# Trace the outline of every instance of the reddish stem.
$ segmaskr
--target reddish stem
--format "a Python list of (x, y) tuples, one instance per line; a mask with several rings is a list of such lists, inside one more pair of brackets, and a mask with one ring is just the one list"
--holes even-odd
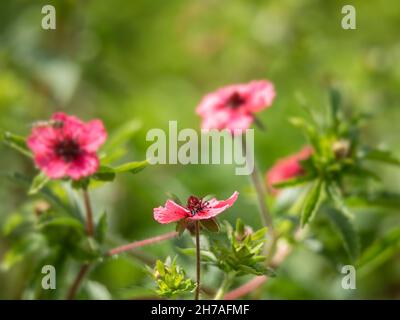
[(87, 234), (89, 237), (93, 236), (94, 232), (93, 219), (93, 214), (91, 206), (91, 204), (88, 191), (85, 189), (84, 188), (83, 193), (84, 203), (86, 211), (86, 230)]
[(268, 276), (257, 276), (251, 280), (243, 285), (229, 292), (224, 296), (224, 300), (234, 300), (244, 296), (252, 292), (258, 288), (262, 285), (268, 280)]
[(74, 300), (75, 298), (76, 293), (77, 293), (81, 283), (83, 280), (89, 269), (89, 264), (86, 264), (82, 265), (76, 278), (75, 279), (73, 284), (69, 290), (66, 299), (69, 300)]
[(129, 244), (123, 245), (115, 248), (108, 251), (107, 255), (110, 256), (117, 254), (137, 248), (148, 245), (153, 244), (170, 239), (175, 238), (178, 234), (179, 233), (174, 231), (165, 234), (150, 238), (138, 241), (133, 242)]
[(199, 222), (198, 219), (195, 223), (195, 227), (196, 247), (196, 282), (197, 282), (195, 294), (195, 300), (199, 300), (200, 288), (200, 282), (201, 272), (200, 267), (201, 269), (200, 258), (200, 233)]

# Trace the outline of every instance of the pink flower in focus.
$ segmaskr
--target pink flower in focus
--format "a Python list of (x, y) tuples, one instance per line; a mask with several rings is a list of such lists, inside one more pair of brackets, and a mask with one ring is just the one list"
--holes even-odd
[(276, 95), (274, 87), (271, 82), (264, 80), (260, 80), (244, 84), (236, 84), (223, 87), (212, 93), (207, 94), (196, 108), (196, 113), (202, 117), (202, 121), (201, 128), (206, 130), (213, 129), (228, 129), (233, 133), (235, 129), (240, 132), (250, 127), (254, 119), (254, 113), (259, 112), (271, 105)]
[(55, 179), (62, 178), (67, 176), (75, 180), (77, 180), (95, 173), (99, 166), (99, 160), (96, 151), (106, 140), (107, 134), (101, 120), (93, 120), (85, 123), (73, 116), (69, 116), (63, 113), (55, 113), (49, 122), (35, 126), (27, 140), (27, 145), (33, 152), (36, 165), (50, 178)]
[(276, 194), (279, 191), (275, 189), (274, 190), (273, 185), (284, 181), (293, 178), (303, 175), (305, 173), (300, 163), (300, 162), (309, 158), (314, 150), (310, 146), (306, 146), (298, 153), (282, 159), (278, 160), (271, 169), (267, 172), (266, 179), (267, 184), (271, 191)]
[(178, 221), (182, 219), (197, 220), (209, 219), (221, 213), (233, 205), (239, 194), (236, 190), (229, 199), (220, 201), (214, 198), (208, 201), (203, 201), (203, 199), (192, 196), (188, 198), (186, 207), (179, 205), (171, 200), (167, 200), (164, 207), (161, 206), (153, 209), (154, 219), (161, 224), (165, 224)]

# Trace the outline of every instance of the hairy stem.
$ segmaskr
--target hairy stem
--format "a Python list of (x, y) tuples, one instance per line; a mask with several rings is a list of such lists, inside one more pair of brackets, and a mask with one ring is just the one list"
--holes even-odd
[(144, 246), (157, 243), (163, 241), (174, 238), (178, 235), (178, 232), (173, 231), (165, 234), (142, 240), (133, 242), (129, 244), (123, 245), (115, 248), (108, 251), (106, 255), (110, 256), (138, 248)]
[(87, 234), (89, 237), (93, 236), (94, 232), (93, 218), (93, 214), (90, 200), (88, 191), (86, 190), (88, 189), (84, 189), (83, 192), (84, 203), (86, 212), (86, 230)]
[(89, 266), (91, 266), (87, 263), (83, 265), (82, 265), (74, 281), (67, 294), (66, 300), (74, 300), (77, 292), (78, 292), (80, 286), (85, 276), (89, 270)]
[(195, 224), (195, 228), (196, 248), (196, 282), (197, 284), (195, 294), (195, 300), (199, 300), (200, 288), (200, 279), (201, 275), (200, 264), (200, 236), (199, 225), (199, 221), (196, 221)]

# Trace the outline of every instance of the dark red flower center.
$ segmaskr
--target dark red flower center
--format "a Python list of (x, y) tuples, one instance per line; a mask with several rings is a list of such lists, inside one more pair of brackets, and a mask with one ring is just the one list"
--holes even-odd
[(240, 107), (241, 105), (245, 103), (245, 101), (241, 95), (237, 92), (234, 92), (228, 99), (226, 103), (226, 106), (232, 109), (236, 109)]
[(190, 196), (187, 201), (187, 209), (190, 210), (192, 216), (196, 215), (199, 212), (203, 210), (208, 206), (208, 202), (194, 196)]
[(80, 155), (81, 151), (81, 149), (78, 143), (73, 139), (65, 139), (56, 143), (55, 147), (55, 151), (56, 155), (60, 157), (66, 162), (70, 162), (75, 160)]

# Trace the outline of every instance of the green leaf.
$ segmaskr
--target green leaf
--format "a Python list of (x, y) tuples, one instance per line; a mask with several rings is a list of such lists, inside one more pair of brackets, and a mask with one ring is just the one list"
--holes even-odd
[(304, 227), (313, 217), (318, 209), (321, 196), (321, 192), (323, 183), (321, 179), (320, 178), (313, 186), (307, 195), (304, 202), (303, 209), (301, 217), (301, 226)]
[(28, 192), (29, 195), (33, 195), (38, 193), (50, 180), (43, 172), (41, 172), (35, 176), (29, 189)]
[(96, 226), (95, 231), (95, 235), (94, 235), (97, 242), (101, 243), (104, 241), (107, 230), (108, 225), (107, 222), (107, 215), (105, 211), (101, 216)]
[(147, 160), (145, 160), (143, 161), (126, 163), (114, 168), (114, 172), (116, 173), (120, 173), (129, 172), (134, 174), (139, 172), (142, 170), (149, 164)]
[(384, 237), (374, 242), (370, 247), (366, 249), (361, 257), (358, 262), (357, 269), (361, 275), (367, 274), (380, 266), (390, 259), (399, 252), (400, 248), (400, 227), (393, 229), (386, 233)]
[(101, 165), (98, 171), (91, 177), (95, 180), (107, 182), (110, 182), (114, 180), (116, 175), (114, 169), (110, 167)]
[(59, 217), (48, 220), (43, 222), (38, 225), (38, 228), (43, 229), (49, 228), (52, 227), (64, 227), (73, 229), (77, 231), (78, 233), (83, 234), (85, 233), (84, 228), (80, 221), (74, 218), (64, 216), (66, 217)]
[(200, 224), (206, 229), (212, 232), (219, 232), (220, 228), (215, 218), (209, 218), (211, 219), (200, 220)]
[[(68, 214), (78, 217), (80, 216), (79, 212), (73, 207), (66, 203), (57, 195), (51, 191), (51, 189), (45, 186), (39, 190), (39, 193), (50, 202), (58, 207)], [(26, 176), (19, 173), (7, 173), (1, 175), (4, 176), (10, 180), (28, 189), (32, 183), (32, 179)]]
[(365, 152), (365, 153), (361, 155), (361, 157), (368, 160), (384, 162), (385, 163), (399, 166), (400, 164), (400, 159), (399, 159), (393, 155), (390, 151), (384, 150), (374, 149), (370, 149)]
[(46, 244), (44, 237), (42, 235), (35, 233), (31, 233), (31, 234), (12, 244), (12, 246), (4, 255), (0, 264), (0, 270), (8, 270), (16, 264), (21, 261), (27, 256), (36, 253), (40, 252), (40, 250), (44, 248)]
[(90, 183), (90, 178), (83, 178), (79, 180), (72, 180), (71, 185), (73, 189), (80, 190), (80, 189), (85, 190), (87, 189)]
[(365, 207), (369, 208), (374, 206), (394, 209), (398, 209), (400, 206), (400, 193), (395, 193), (384, 191), (376, 192), (371, 193), (361, 192), (350, 195), (347, 199), (347, 203), (351, 206), (358, 206)]
[(333, 208), (328, 208), (325, 212), (334, 226), (340, 234), (344, 246), (351, 260), (354, 261), (358, 258), (360, 251), (360, 242), (358, 234), (353, 224), (353, 222), (347, 215), (340, 211)]
[(346, 215), (351, 219), (353, 218), (353, 215), (347, 207), (345, 203), (339, 187), (336, 184), (332, 183), (328, 185), (326, 189), (329, 196), (337, 208), (339, 210)]
[(162, 261), (158, 260), (157, 259), (156, 265), (156, 269), (161, 276), (164, 276), (165, 275), (165, 271), (164, 264)]
[(335, 88), (331, 88), (329, 93), (330, 103), (331, 115), (332, 127), (336, 133), (339, 123), (339, 116), (338, 116), (340, 108), (341, 102), (341, 96), (339, 91)]
[(269, 228), (266, 227), (262, 228), (251, 234), (251, 240), (254, 241), (264, 239), (266, 234), (268, 230), (268, 229)]
[(32, 158), (33, 156), (26, 144), (26, 141), (24, 137), (13, 134), (9, 132), (4, 132), (3, 135), (3, 142), (10, 147), (16, 150), (22, 154), (28, 157)]

